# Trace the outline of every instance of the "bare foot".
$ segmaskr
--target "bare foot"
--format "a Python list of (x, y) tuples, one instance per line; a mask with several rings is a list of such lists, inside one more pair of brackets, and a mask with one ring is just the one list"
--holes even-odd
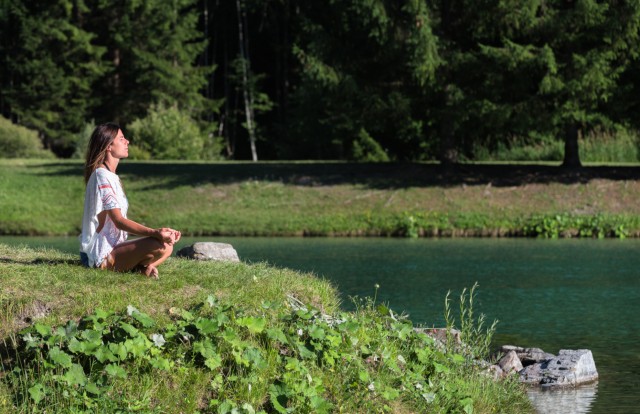
[(147, 277), (150, 278), (155, 279), (159, 279), (157, 267), (150, 265), (143, 267), (140, 269), (140, 273), (141, 273)]

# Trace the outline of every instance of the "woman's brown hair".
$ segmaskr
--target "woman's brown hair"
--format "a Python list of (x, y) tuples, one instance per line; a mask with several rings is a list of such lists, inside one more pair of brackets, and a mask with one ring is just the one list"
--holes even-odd
[(116, 123), (104, 123), (96, 127), (91, 135), (86, 154), (84, 170), (84, 180), (86, 185), (92, 173), (101, 165), (106, 161), (106, 151), (108, 147), (113, 141), (117, 135), (120, 128)]

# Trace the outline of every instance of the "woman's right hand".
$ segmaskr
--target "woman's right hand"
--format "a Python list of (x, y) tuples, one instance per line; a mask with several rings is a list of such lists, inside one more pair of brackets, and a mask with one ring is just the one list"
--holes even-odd
[(179, 233), (172, 229), (168, 228), (161, 228), (157, 230), (158, 234), (158, 239), (164, 243), (171, 245), (173, 245), (179, 238)]

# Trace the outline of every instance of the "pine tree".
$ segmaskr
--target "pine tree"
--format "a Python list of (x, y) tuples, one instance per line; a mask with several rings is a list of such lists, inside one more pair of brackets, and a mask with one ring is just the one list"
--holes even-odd
[(114, 120), (123, 124), (144, 116), (153, 103), (177, 108), (190, 114), (196, 119), (205, 112), (215, 110), (215, 105), (202, 94), (211, 66), (197, 66), (198, 58), (203, 52), (207, 43), (198, 27), (200, 15), (197, 0), (155, 0), (137, 1), (115, 0), (95, 0), (91, 3), (92, 15), (92, 25), (98, 37), (98, 42), (107, 47), (106, 59), (110, 68), (104, 77), (100, 91), (102, 102), (94, 115), (96, 119)]
[(72, 139), (73, 133), (81, 129), (89, 112), (99, 99), (94, 93), (93, 84), (106, 70), (100, 60), (106, 49), (94, 44), (94, 36), (82, 28), (83, 14), (87, 11), (82, 1), (57, 0), (44, 3), (25, 0), (17, 0), (10, 2), (2, 2), (1, 23), (2, 52), (0, 56), (2, 69), (2, 84), (0, 89), (3, 114), (9, 116), (20, 124), (39, 131), (45, 145), (59, 155), (68, 156), (73, 152)]

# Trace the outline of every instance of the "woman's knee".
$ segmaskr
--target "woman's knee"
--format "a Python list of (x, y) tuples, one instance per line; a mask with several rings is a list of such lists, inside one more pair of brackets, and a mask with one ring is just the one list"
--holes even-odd
[(154, 255), (158, 256), (162, 256), (169, 255), (171, 254), (173, 250), (173, 246), (168, 244), (161, 241), (155, 240), (156, 242), (154, 245)]

